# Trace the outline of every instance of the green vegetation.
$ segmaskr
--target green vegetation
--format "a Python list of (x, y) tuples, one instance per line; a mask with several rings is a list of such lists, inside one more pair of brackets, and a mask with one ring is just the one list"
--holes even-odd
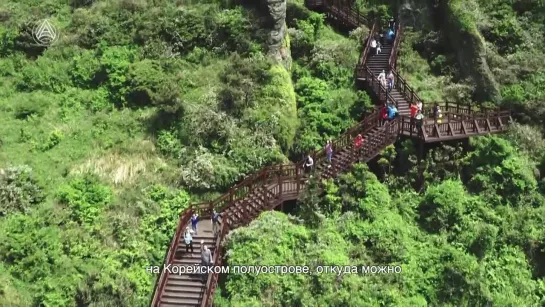
[[(323, 15), (305, 9), (301, 0), (288, 1), (285, 23), (288, 28), (280, 50), (292, 54), (280, 61), (268, 55), (270, 27), (267, 6), (247, 1), (193, 1), (141, 0), (53, 1), (9, 0), (0, 9), (0, 245), (0, 306), (148, 306), (156, 278), (144, 269), (161, 263), (182, 211), (189, 203), (209, 199), (226, 190), (241, 178), (266, 165), (295, 160), (351, 127), (373, 103), (366, 93), (353, 89), (353, 70), (361, 50), (360, 42), (369, 30), (363, 27), (342, 35), (328, 25)], [(543, 70), (545, 11), (541, 1), (459, 1), (428, 7), (428, 3), (415, 3), (412, 10), (400, 9), (406, 29), (398, 68), (425, 101), (446, 100), (467, 103), (494, 101), (520, 111), (520, 123), (503, 138), (479, 138), (466, 152), (454, 146), (430, 151), (422, 178), (418, 177), (413, 143), (407, 142), (387, 148), (379, 160), (374, 175), (362, 164), (336, 182), (327, 182), (324, 196), (312, 187), (293, 218), (280, 213), (266, 213), (248, 227), (235, 231), (228, 242), (229, 264), (402, 265), (404, 274), (364, 276), (228, 275), (216, 294), (218, 304), (227, 306), (256, 305), (370, 306), (481, 305), (485, 304), (517, 306), (544, 304), (543, 229), (545, 181), (545, 144), (537, 125), (545, 126), (545, 78)], [(48, 17), (60, 33), (59, 40), (50, 47), (36, 46), (31, 34), (34, 21)], [(356, 0), (362, 12), (391, 16), (388, 5)], [(456, 53), (467, 47), (474, 60), (489, 68), (487, 75), (461, 67), (468, 55)], [(438, 11), (450, 14), (446, 25), (431, 17)], [(467, 39), (462, 48), (449, 40), (451, 36)], [(499, 97), (485, 88), (491, 84), (499, 89)]]
[[(352, 172), (326, 184), (323, 194), (314, 189), (308, 190), (294, 218), (278, 212), (264, 213), (247, 227), (235, 230), (228, 240), (228, 264), (233, 265), (260, 265), (296, 264), (311, 266), (379, 265), (402, 266), (401, 274), (249, 274), (228, 274), (223, 290), (216, 297), (221, 306), (241, 305), (376, 306), (472, 306), (476, 305), (535, 306), (545, 303), (543, 253), (545, 230), (541, 226), (544, 221), (545, 198), (538, 188), (533, 172), (534, 161), (528, 152), (518, 152), (506, 140), (494, 137), (476, 139), (469, 154), (463, 155), (457, 164), (437, 165), (458, 150), (447, 148), (431, 153), (430, 165), (425, 170), (425, 192), (417, 195), (410, 184), (417, 167), (413, 165), (408, 171), (392, 166), (391, 173), (402, 172), (408, 175), (391, 176), (382, 182), (364, 165), (356, 165)], [(398, 163), (402, 166), (410, 165), (415, 158), (408, 150), (401, 150)]]

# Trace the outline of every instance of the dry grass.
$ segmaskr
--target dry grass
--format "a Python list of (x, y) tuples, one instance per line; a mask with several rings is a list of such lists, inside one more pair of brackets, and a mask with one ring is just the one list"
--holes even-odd
[(145, 176), (153, 174), (157, 172), (166, 166), (165, 162), (154, 154), (155, 149), (152, 141), (142, 141), (134, 145), (136, 150), (130, 150), (121, 152), (117, 150), (101, 155), (96, 155), (92, 156), (82, 164), (72, 169), (70, 173), (74, 175), (88, 173), (95, 174), (104, 180), (112, 183), (117, 186), (121, 185), (134, 183), (137, 177)]

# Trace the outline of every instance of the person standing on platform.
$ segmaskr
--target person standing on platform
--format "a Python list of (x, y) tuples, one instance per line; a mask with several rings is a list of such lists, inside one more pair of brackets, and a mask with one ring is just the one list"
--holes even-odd
[(418, 111), (416, 116), (415, 116), (417, 132), (418, 134), (418, 131), (422, 130), (423, 135), (424, 133), (424, 132), (422, 128), (423, 126), (424, 116), (421, 111)]

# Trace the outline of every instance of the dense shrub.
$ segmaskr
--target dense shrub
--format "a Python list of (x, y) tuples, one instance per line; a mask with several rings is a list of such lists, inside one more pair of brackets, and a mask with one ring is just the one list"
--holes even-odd
[(20, 166), (16, 167), (9, 167), (4, 169), (0, 169), (0, 216), (11, 214), (9, 213), (20, 212), (25, 213), (41, 202), (42, 202), (45, 196), (40, 186), (33, 177), (31, 168), (27, 166)]
[(92, 225), (101, 213), (104, 208), (109, 205), (112, 199), (112, 193), (109, 188), (99, 183), (98, 179), (89, 175), (84, 176), (84, 177), (72, 179), (70, 183), (61, 187), (58, 192), (57, 196), (60, 202), (67, 205), (71, 211), (71, 218), (78, 223)]

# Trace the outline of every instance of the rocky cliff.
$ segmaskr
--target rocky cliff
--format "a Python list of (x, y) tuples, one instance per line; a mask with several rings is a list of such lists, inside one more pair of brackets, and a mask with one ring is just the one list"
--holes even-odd
[(471, 6), (464, 0), (459, 0), (449, 1), (443, 0), (439, 2), (439, 9), (444, 18), (442, 26), (443, 30), (446, 35), (451, 46), (456, 52), (459, 66), (463, 75), (469, 76), (474, 80), (476, 87), (476, 99), (480, 101), (492, 101), (497, 102), (501, 100), (499, 86), (494, 77), (490, 69), (486, 60), (486, 49), (485, 42), (475, 23), (474, 16), (468, 12), (466, 6)]
[(287, 29), (285, 20), (286, 16), (286, 12), (287, 0), (264, 0), (268, 10), (268, 23), (270, 27), (269, 42), (268, 41), (269, 49), (269, 53), (273, 58), (282, 63), (286, 69), (289, 69), (291, 65), (291, 55), (289, 47), (289, 39), (287, 33)]

